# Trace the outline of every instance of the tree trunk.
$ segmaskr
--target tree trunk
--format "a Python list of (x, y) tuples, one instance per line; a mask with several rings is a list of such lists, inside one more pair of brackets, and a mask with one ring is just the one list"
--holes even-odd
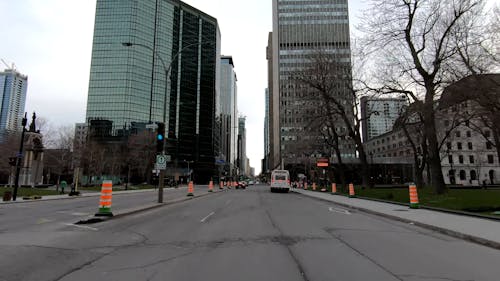
[(444, 178), (442, 172), (441, 161), (439, 153), (439, 144), (437, 138), (435, 120), (435, 116), (433, 100), (433, 89), (427, 88), (426, 104), (423, 108), (424, 122), (425, 127), (424, 128), (428, 142), (428, 164), (430, 168), (431, 178), (431, 183), (434, 187), (437, 194), (444, 194), (447, 190), (444, 182)]

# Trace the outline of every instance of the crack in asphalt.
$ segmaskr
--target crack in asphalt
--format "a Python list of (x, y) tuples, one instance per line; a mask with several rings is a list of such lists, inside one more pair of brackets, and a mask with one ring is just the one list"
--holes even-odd
[[(276, 242), (278, 242), (282, 245), (285, 246), (289, 254), (295, 263), (297, 268), (300, 273), (303, 280), (305, 281), (309, 281), (309, 279), (306, 273), (304, 268), (300, 262), (298, 258), (293, 252), (291, 248), (292, 245), (296, 243), (290, 243), (294, 241), (293, 239), (286, 239), (284, 234), (272, 217), (267, 209), (264, 209), (267, 216), (272, 226), (280, 233), (279, 237), (283, 237), (284, 238), (277, 239)], [(262, 207), (263, 204), (263, 199), (261, 193), (258, 193), (259, 198), (259, 202)]]
[(407, 277), (411, 278), (415, 277), (421, 279), (427, 279), (438, 280), (457, 281), (474, 281), (474, 279), (456, 279), (444, 277), (433, 276), (429, 276), (413, 274), (399, 274), (399, 276), (403, 277)]
[(415, 233), (413, 232), (408, 230), (408, 231), (387, 230), (376, 230), (372, 229), (354, 228), (324, 228), (325, 231), (331, 233), (329, 232), (344, 231), (351, 231), (362, 232), (366, 232), (389, 233), (408, 234), (410, 234)]
[[(192, 251), (164, 259), (161, 259), (154, 262), (142, 265), (138, 265), (134, 266), (117, 268), (112, 270), (106, 271), (109, 272), (114, 272), (130, 270), (139, 269), (143, 269), (154, 266), (164, 263), (167, 263), (172, 261), (183, 257), (188, 256), (196, 252), (197, 251)], [(150, 279), (151, 278), (158, 273), (156, 271)]]
[[(96, 262), (106, 257), (111, 255), (119, 250), (123, 248), (127, 248), (137, 246), (143, 244), (144, 244), (147, 239), (147, 237), (146, 237), (140, 233), (135, 232), (133, 231), (129, 231), (132, 233), (138, 235), (142, 238), (140, 241), (137, 241), (127, 245), (127, 244), (119, 246), (108, 246), (110, 247), (107, 247), (112, 249), (109, 253), (104, 253), (78, 266), (74, 268), (69, 270), (58, 277), (57, 277), (52, 281), (58, 281), (86, 267), (91, 265)], [(89, 248), (85, 250), (96, 250), (101, 248), (103, 247), (95, 247), (93, 248)], [(82, 251), (82, 249), (72, 249), (72, 251)]]
[(343, 239), (341, 235), (335, 235), (334, 233), (328, 232), (334, 239), (336, 239), (343, 244), (361, 256), (377, 266), (398, 280), (404, 281), (404, 280), (384, 266), (376, 261), (376, 260), (368, 256), (368, 255), (357, 249), (353, 246)]

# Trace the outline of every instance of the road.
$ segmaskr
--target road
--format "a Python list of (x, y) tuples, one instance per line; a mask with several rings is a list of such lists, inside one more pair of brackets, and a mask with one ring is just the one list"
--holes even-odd
[[(409, 224), (339, 207), (333, 204), (293, 193), (270, 193), (267, 186), (252, 186), (246, 190), (230, 190), (95, 224), (77, 227), (73, 225), (48, 223), (57, 227), (35, 229), (11, 231), (9, 226), (3, 226), (0, 235), (0, 280), (202, 280), (206, 281), (235, 280), (318, 280), (409, 280), (497, 280), (500, 275), (500, 251), (447, 236)], [(0, 223), (4, 223), (6, 210), (2, 209)], [(55, 204), (47, 200), (44, 205)]]

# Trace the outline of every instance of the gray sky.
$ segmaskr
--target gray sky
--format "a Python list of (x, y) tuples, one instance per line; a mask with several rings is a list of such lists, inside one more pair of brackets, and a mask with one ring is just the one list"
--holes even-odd
[[(84, 121), (88, 88), (95, 8), (96, 0), (0, 0), (0, 7), (2, 22), (0, 32), (0, 58), (15, 64), (20, 72), (28, 76), (28, 88), (26, 110), (30, 114), (35, 111), (55, 126), (70, 125)], [(266, 49), (268, 32), (272, 30), (272, 0), (186, 0), (185, 2), (218, 19), (222, 37), (222, 54), (233, 56), (238, 79), (238, 107), (241, 114), (247, 117), (247, 155), (250, 159), (251, 166), (255, 168), (256, 174), (260, 173), (261, 160), (263, 156), (264, 94), (267, 83)], [(351, 24), (356, 21), (362, 0), (349, 1)], [(4, 69), (5, 65), (1, 62), (0, 69)]]

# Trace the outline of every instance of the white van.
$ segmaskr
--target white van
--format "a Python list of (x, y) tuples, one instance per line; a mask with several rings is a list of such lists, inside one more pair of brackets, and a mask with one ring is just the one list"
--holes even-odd
[(279, 191), (283, 191), (288, 192), (290, 188), (290, 175), (288, 171), (286, 170), (274, 170), (271, 175), (271, 182), (270, 189), (271, 187), (271, 192)]

